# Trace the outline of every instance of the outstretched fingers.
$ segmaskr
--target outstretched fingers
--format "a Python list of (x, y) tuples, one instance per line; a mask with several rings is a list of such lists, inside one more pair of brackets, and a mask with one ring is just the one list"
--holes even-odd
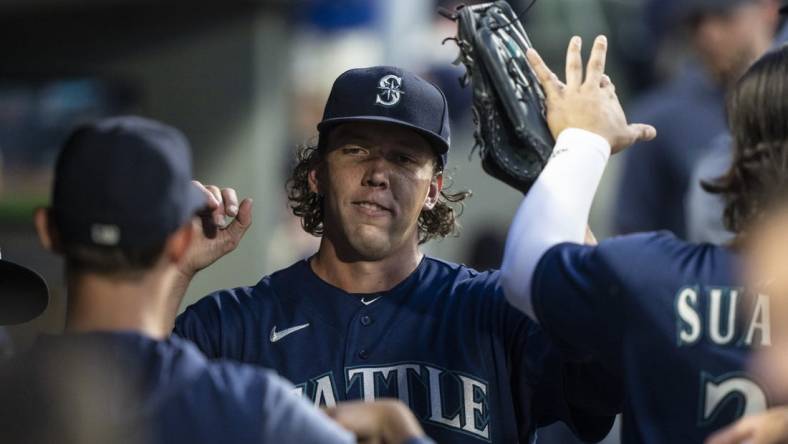
[(556, 75), (551, 71), (535, 49), (529, 48), (526, 54), (527, 59), (536, 76), (545, 92), (548, 97), (559, 94), (564, 85), (560, 81)]
[(583, 80), (583, 70), (581, 50), (582, 50), (582, 39), (578, 36), (573, 36), (570, 41), (567, 49), (566, 60), (566, 84), (568, 88), (573, 89), (579, 88)]
[(607, 40), (605, 36), (601, 35), (595, 39), (588, 62), (586, 70), (586, 76), (585, 85), (595, 86), (600, 85), (603, 78), (606, 64)]

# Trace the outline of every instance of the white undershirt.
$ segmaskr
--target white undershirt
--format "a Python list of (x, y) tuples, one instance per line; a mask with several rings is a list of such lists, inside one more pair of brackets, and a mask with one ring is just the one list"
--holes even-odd
[(592, 201), (610, 155), (611, 147), (603, 137), (585, 130), (568, 128), (559, 135), (550, 160), (524, 199), (515, 216), (508, 235), (502, 267), (502, 285), (508, 301), (537, 322), (531, 299), (531, 284), (534, 271), (544, 253), (553, 246), (563, 242), (583, 243)]

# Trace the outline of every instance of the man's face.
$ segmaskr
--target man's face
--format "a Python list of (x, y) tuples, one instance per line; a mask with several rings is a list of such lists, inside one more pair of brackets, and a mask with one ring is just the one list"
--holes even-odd
[(310, 174), (310, 187), (324, 196), (323, 210), (325, 234), (341, 254), (351, 254), (359, 260), (379, 260), (387, 257), (404, 247), (415, 247), (418, 241), (418, 217), (422, 210), (433, 208), (437, 202), (442, 182), (441, 176), (435, 174), (436, 155), (426, 140), (413, 130), (390, 124), (380, 123), (355, 122), (341, 125), (330, 132), (324, 162)]
[(696, 16), (691, 22), (692, 41), (701, 61), (717, 83), (724, 87), (732, 85), (744, 72), (748, 67), (770, 47), (776, 27), (777, 9), (773, 0), (754, 0), (723, 11), (702, 13)]

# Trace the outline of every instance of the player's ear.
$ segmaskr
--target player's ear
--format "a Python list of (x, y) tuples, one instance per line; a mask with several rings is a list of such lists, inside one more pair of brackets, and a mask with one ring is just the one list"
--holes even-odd
[(34, 218), (34, 224), (39, 240), (43, 248), (51, 252), (57, 253), (61, 253), (62, 249), (59, 241), (59, 237), (52, 220), (51, 209), (46, 207), (37, 207), (34, 211), (33, 220)]
[(191, 219), (189, 222), (183, 225), (167, 238), (165, 246), (165, 253), (172, 263), (179, 263), (185, 257), (195, 235), (195, 231), (199, 228)]
[(320, 194), (319, 187), (318, 174), (318, 170), (316, 167), (312, 167), (309, 171), (307, 177), (310, 192), (317, 194)]
[(439, 173), (434, 175), (430, 183), (429, 189), (426, 197), (423, 209), (429, 210), (433, 209), (438, 202), (440, 197), (443, 183), (443, 173)]

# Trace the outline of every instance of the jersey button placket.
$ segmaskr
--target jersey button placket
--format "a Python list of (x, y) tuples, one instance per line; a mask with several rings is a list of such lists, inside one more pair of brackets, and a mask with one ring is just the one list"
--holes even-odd
[(349, 344), (352, 344), (348, 351), (352, 353), (352, 359), (364, 361), (369, 361), (372, 357), (372, 351), (369, 347), (370, 341), (375, 340), (369, 335), (374, 335), (374, 326), (376, 322), (376, 317), (372, 314), (375, 310), (365, 304), (365, 306), (359, 308), (352, 323), (349, 326), (348, 336)]
[[(363, 314), (359, 318), (359, 322), (363, 327), (369, 326), (373, 321), (369, 315)], [(369, 357), (369, 353), (366, 349), (362, 348), (358, 353), (358, 357), (362, 360), (367, 360)]]

